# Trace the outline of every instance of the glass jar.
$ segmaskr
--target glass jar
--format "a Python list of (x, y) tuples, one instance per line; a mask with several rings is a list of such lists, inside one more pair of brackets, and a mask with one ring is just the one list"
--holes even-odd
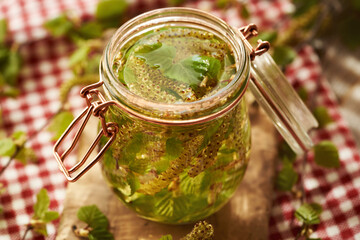
[[(111, 107), (106, 113), (106, 121), (117, 123), (120, 127), (115, 141), (105, 153), (101, 163), (103, 173), (110, 186), (124, 204), (134, 210), (142, 217), (156, 221), (175, 224), (193, 222), (211, 215), (222, 207), (233, 194), (243, 177), (248, 162), (250, 147), (250, 127), (245, 100), (242, 96), (248, 83), (249, 69), (249, 57), (239, 36), (229, 27), (212, 16), (196, 11), (185, 9), (156, 10), (140, 16), (125, 24), (116, 32), (105, 51), (104, 57), (101, 63), (101, 74), (107, 97), (118, 101), (144, 116), (136, 118), (116, 107)], [(157, 102), (145, 99), (131, 92), (119, 82), (113, 72), (112, 63), (119, 52), (124, 54), (143, 36), (150, 32), (167, 26), (201, 30), (214, 34), (233, 48), (236, 65), (236, 74), (230, 84), (214, 94), (198, 101), (172, 104)]]
[[(73, 123), (55, 146), (54, 151), (62, 170), (69, 181), (74, 181), (78, 178), (102, 157), (101, 164), (103, 175), (111, 188), (124, 204), (138, 213), (141, 217), (160, 222), (175, 224), (187, 223), (203, 219), (217, 211), (230, 199), (243, 177), (248, 163), (250, 150), (250, 126), (244, 94), (248, 85), (261, 104), (271, 117), (278, 129), (296, 152), (305, 151), (312, 144), (307, 132), (316, 122), (268, 55), (257, 56), (254, 61), (255, 53), (240, 31), (231, 27), (219, 18), (198, 10), (185, 8), (165, 8), (142, 14), (124, 24), (114, 35), (105, 49), (100, 65), (100, 83), (83, 89), (81, 95), (87, 99), (88, 107)], [(118, 56), (125, 56), (127, 51), (138, 41), (149, 32), (153, 33), (165, 27), (173, 27), (197, 30), (208, 33), (224, 42), (231, 49), (235, 71), (227, 85), (210, 95), (194, 102), (166, 103), (156, 101), (134, 94), (120, 82), (114, 72), (113, 63)], [(96, 140), (89, 149), (90, 153), (99, 140), (101, 150), (96, 158), (80, 171), (89, 154), (75, 166), (69, 170), (64, 166), (63, 160), (73, 148), (84, 127), (79, 130), (73, 144), (64, 154), (58, 155), (58, 148), (61, 141), (81, 119), (85, 117), (84, 126), (91, 114), (101, 118), (101, 130)], [(92, 89), (102, 85), (106, 96)], [(70, 176), (77, 171), (81, 172), (74, 177)], [(93, 95), (97, 96), (99, 100), (95, 101)]]

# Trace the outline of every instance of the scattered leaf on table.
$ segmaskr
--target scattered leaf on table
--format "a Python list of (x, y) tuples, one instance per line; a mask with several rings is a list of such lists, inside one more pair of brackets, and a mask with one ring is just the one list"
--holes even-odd
[(296, 183), (298, 179), (298, 175), (294, 169), (293, 168), (292, 164), (289, 162), (284, 162), (283, 167), (277, 175), (276, 177), (275, 184), (277, 189), (281, 191), (291, 191), (293, 187)]
[(77, 217), (82, 221), (88, 224), (91, 228), (95, 229), (96, 228), (102, 228), (107, 229), (109, 225), (107, 217), (102, 213), (96, 205), (92, 205), (88, 206), (85, 206), (80, 208), (77, 213)]
[(314, 148), (314, 159), (317, 164), (317, 165), (328, 168), (336, 168), (340, 167), (340, 163), (338, 150), (334, 143), (326, 140), (327, 141), (322, 141), (315, 145)]
[(7, 31), (7, 23), (5, 19), (1, 19), (0, 22), (0, 44), (4, 44), (6, 39)]
[(297, 54), (293, 48), (286, 46), (276, 46), (274, 49), (273, 53), (273, 57), (276, 63), (281, 66), (284, 66), (292, 62), (295, 58)]
[(98, 20), (102, 23), (104, 27), (115, 27), (119, 24), (120, 20), (125, 12), (127, 8), (128, 4), (126, 0), (101, 0), (98, 4), (96, 10), (95, 16), (97, 20)]
[(37, 200), (34, 206), (34, 216), (37, 218), (42, 219), (47, 211), (50, 204), (50, 200), (47, 193), (46, 189), (41, 189), (37, 195)]
[(27, 140), (27, 136), (25, 132), (21, 131), (18, 131), (14, 132), (11, 136), (11, 137), (16, 145), (18, 146), (22, 146), (26, 141)]
[(295, 152), (294, 152), (286, 141), (282, 141), (279, 145), (279, 156), (283, 161), (286, 160), (287, 160), (293, 163), (296, 159), (297, 156)]
[(16, 145), (13, 141), (12, 139), (8, 138), (2, 138), (4, 139), (0, 139), (0, 156), (11, 156), (15, 153), (16, 149)]
[(314, 116), (318, 122), (319, 124), (319, 128), (323, 128), (324, 127), (328, 124), (332, 122), (333, 122), (333, 120), (329, 114), (326, 107), (322, 106), (317, 106), (314, 110), (313, 112)]
[(89, 21), (91, 22), (87, 22), (80, 26), (80, 27), (78, 30), (79, 33), (83, 38), (88, 39), (94, 38), (98, 38), (102, 36), (102, 32), (103, 30), (101, 24), (98, 24), (100, 23), (93, 21)]
[(56, 37), (63, 36), (67, 35), (70, 31), (74, 29), (74, 25), (72, 21), (65, 15), (67, 14), (63, 14), (53, 19), (47, 21), (44, 25), (47, 30), (54, 36)]
[(16, 154), (15, 159), (25, 165), (26, 164), (29, 162), (36, 162), (37, 158), (35, 153), (33, 149), (32, 148), (22, 147), (18, 153)]
[(107, 218), (99, 209), (96, 205), (88, 205), (90, 206), (85, 206), (80, 208), (77, 213), (77, 217), (88, 225), (84, 230), (90, 232), (88, 232), (88, 236), (89, 240), (113, 240), (114, 238), (112, 234), (108, 231), (109, 225), (109, 223)]
[(53, 133), (54, 135), (52, 139), (52, 140), (56, 140), (60, 138), (62, 134), (63, 134), (74, 118), (71, 112), (67, 111), (63, 111), (65, 112), (61, 112), (54, 117), (48, 127), (47, 130)]
[(159, 240), (173, 240), (173, 239), (172, 235), (168, 234), (169, 235), (165, 235), (158, 239)]
[(86, 60), (87, 60), (89, 52), (90, 52), (91, 48), (88, 44), (85, 43), (85, 44), (80, 47), (75, 51), (73, 53), (70, 57), (69, 60), (69, 65), (72, 66), (73, 66)]
[(311, 225), (320, 223), (320, 215), (322, 211), (322, 208), (320, 204), (314, 203), (308, 204), (310, 203), (305, 203), (297, 209), (295, 213), (295, 217), (300, 221), (304, 223), (304, 224)]

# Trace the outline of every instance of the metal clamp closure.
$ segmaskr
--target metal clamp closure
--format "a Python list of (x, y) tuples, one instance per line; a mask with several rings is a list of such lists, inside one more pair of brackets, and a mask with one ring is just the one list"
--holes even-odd
[[(105, 118), (105, 114), (110, 105), (115, 105), (115, 101), (107, 101), (98, 89), (103, 83), (102, 81), (85, 87), (80, 92), (81, 97), (86, 98), (87, 106), (80, 115), (76, 117), (56, 143), (53, 150), (54, 155), (59, 165), (60, 169), (64, 174), (68, 181), (74, 182), (80, 178), (85, 173), (96, 163), (97, 163), (105, 152), (113, 142), (119, 129), (117, 124), (113, 122), (106, 122)], [(69, 169), (66, 168), (64, 161), (69, 154), (75, 147), (91, 115), (99, 118), (102, 128), (82, 159), (76, 165)], [(70, 146), (61, 154), (59, 152), (59, 148), (63, 141), (80, 121), (83, 120)], [(92, 160), (84, 167), (80, 171), (76, 173), (87, 161), (90, 155), (97, 145), (104, 134), (109, 139), (93, 160)]]
[(254, 60), (256, 56), (259, 56), (268, 51), (270, 47), (270, 43), (267, 41), (257, 40), (258, 44), (256, 48), (254, 49), (248, 40), (253, 37), (258, 35), (258, 29), (256, 25), (254, 24), (250, 24), (246, 26), (239, 29), (239, 30), (242, 34), (241, 35), (242, 39), (245, 44), (245, 45), (250, 51), (250, 58), (252, 62)]

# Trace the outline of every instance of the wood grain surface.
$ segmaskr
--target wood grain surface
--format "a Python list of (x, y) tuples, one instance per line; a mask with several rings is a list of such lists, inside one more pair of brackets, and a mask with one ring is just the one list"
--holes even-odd
[[(252, 108), (250, 112), (252, 127), (252, 151), (249, 165), (243, 181), (238, 188), (233, 198), (218, 212), (207, 219), (209, 223), (213, 224), (215, 233), (215, 239), (221, 240), (256, 239), (267, 239), (268, 233), (268, 220), (271, 204), (277, 149), (275, 129), (266, 115), (256, 108)], [(100, 169), (99, 163), (85, 175), (85, 176), (75, 183), (69, 183), (60, 224), (58, 230), (57, 240), (68, 240), (77, 239), (72, 232), (71, 225), (85, 226), (78, 221), (76, 215), (78, 209), (85, 205), (96, 204), (109, 219), (111, 230), (117, 240), (155, 240), (166, 234), (172, 234), (175, 240), (184, 236), (192, 229), (193, 225), (169, 225), (161, 224), (142, 219), (120, 202), (104, 181)], [(96, 120), (90, 131), (86, 130), (82, 138), (79, 156), (90, 144), (96, 133)]]

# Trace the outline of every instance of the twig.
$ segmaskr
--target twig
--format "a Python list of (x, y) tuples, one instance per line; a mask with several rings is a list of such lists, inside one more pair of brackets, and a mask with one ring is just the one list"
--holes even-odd
[(52, 119), (62, 111), (63, 111), (64, 107), (62, 106), (44, 123), (44, 124), (32, 134), (30, 138), (28, 138), (24, 141), (22, 145), (18, 146), (17, 146), (16, 150), (13, 155), (9, 158), (8, 162), (4, 165), (0, 171), (0, 178), (4, 172), (8, 167), (12, 161), (16, 158), (17, 154), (23, 149), (26, 143), (30, 141), (38, 134), (45, 129), (46, 126), (50, 123)]
[(22, 240), (25, 240), (26, 238), (27, 233), (34, 228), (30, 225), (27, 225), (27, 227), (22, 237)]

